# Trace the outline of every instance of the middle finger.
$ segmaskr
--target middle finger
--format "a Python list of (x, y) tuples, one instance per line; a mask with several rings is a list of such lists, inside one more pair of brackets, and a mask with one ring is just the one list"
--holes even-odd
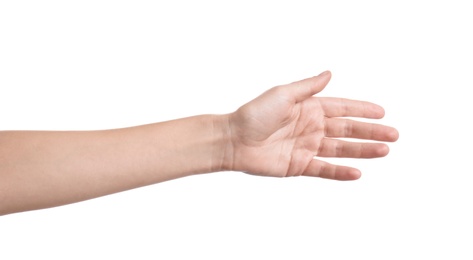
[(386, 141), (391, 142), (397, 140), (397, 131), (393, 128), (388, 126), (377, 124), (363, 122), (346, 119), (334, 118), (325, 118), (325, 137), (342, 138), (353, 138), (369, 140), (382, 141)]

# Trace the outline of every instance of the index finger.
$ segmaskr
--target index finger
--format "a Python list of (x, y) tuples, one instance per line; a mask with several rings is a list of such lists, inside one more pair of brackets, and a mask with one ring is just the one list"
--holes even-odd
[(379, 119), (383, 117), (385, 113), (384, 109), (380, 106), (376, 104), (370, 102), (355, 100), (341, 98), (321, 97), (323, 98), (318, 98), (324, 112), (325, 116), (330, 117), (358, 117), (375, 119)]

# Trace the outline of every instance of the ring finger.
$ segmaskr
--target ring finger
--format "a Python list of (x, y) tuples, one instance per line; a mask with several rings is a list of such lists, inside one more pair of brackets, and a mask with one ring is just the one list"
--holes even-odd
[(389, 149), (387, 145), (382, 143), (365, 143), (351, 142), (335, 139), (327, 138), (323, 138), (321, 143), (316, 155), (322, 157), (333, 157), (356, 158), (374, 158), (386, 156), (389, 152)]

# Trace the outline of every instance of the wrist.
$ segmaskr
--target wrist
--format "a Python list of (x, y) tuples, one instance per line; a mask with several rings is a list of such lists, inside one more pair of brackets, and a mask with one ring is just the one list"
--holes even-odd
[(233, 152), (232, 133), (230, 126), (230, 122), (231, 114), (224, 114), (222, 115), (213, 115), (212, 122), (212, 128), (213, 134), (215, 138), (214, 148), (212, 151), (212, 164), (211, 172), (222, 171), (230, 171), (234, 170)]

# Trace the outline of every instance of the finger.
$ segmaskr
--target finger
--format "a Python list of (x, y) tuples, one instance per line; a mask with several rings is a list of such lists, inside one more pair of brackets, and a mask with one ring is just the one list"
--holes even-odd
[(397, 140), (399, 136), (398, 131), (394, 128), (378, 124), (368, 123), (345, 119), (335, 118), (327, 118), (325, 121), (325, 137), (344, 138), (355, 138), (369, 140), (384, 141), (393, 142)]
[(285, 86), (292, 94), (296, 102), (302, 101), (318, 93), (323, 90), (331, 79), (331, 75), (330, 71), (326, 71), (316, 76), (309, 78), (286, 85)]
[(319, 101), (324, 111), (326, 117), (358, 117), (378, 119), (384, 117), (385, 112), (382, 107), (373, 103), (368, 102), (364, 101), (353, 100), (341, 98), (319, 98)]
[(318, 177), (335, 180), (355, 180), (361, 178), (361, 172), (357, 169), (345, 166), (335, 165), (319, 160), (313, 159), (305, 170), (302, 175), (305, 176)]
[(386, 156), (389, 152), (389, 148), (386, 144), (380, 143), (365, 143), (349, 142), (341, 140), (327, 138), (323, 138), (321, 142), (320, 146), (317, 152), (317, 156), (324, 157), (332, 157), (355, 158), (373, 158), (382, 157)]

